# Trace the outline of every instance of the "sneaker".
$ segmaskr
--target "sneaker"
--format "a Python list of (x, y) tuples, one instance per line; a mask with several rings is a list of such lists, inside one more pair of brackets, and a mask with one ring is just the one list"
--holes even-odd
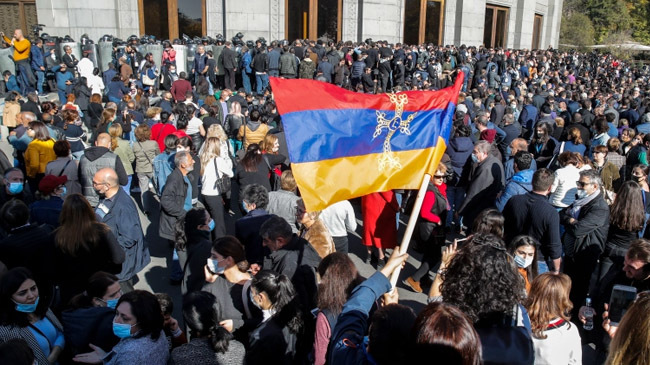
[(403, 281), (403, 285), (404, 284), (409, 287), (415, 292), (418, 293), (422, 293), (423, 291), (420, 285), (419, 281), (415, 281), (412, 277), (409, 277)]

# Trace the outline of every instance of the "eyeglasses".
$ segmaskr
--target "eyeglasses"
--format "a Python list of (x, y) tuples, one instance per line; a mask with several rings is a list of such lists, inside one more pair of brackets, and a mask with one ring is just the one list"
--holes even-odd
[(584, 187), (585, 185), (590, 184), (585, 182), (580, 181), (576, 181), (576, 186), (579, 187)]
[(434, 175), (434, 178), (437, 179), (441, 179), (445, 178), (445, 175)]

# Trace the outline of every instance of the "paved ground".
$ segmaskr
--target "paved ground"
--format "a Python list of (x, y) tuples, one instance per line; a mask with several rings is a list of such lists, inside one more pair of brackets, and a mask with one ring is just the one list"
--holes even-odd
[[(148, 200), (147, 207), (149, 215), (144, 215), (140, 210), (140, 217), (148, 246), (152, 257), (151, 262), (145, 269), (138, 274), (138, 279), (134, 286), (138, 289), (142, 289), (154, 292), (166, 292), (170, 294), (176, 304), (173, 315), (180, 320), (180, 307), (181, 301), (180, 286), (170, 286), (168, 265), (171, 261), (172, 251), (165, 240), (158, 236), (159, 207), (155, 201)], [(362, 276), (367, 278), (375, 272), (375, 267), (364, 263), (366, 255), (365, 247), (361, 245), (362, 223), (358, 218), (359, 227), (356, 232), (349, 233), (349, 240), (350, 256), (359, 270)], [(415, 293), (399, 282), (398, 287), (401, 303), (410, 306), (417, 312), (426, 304), (426, 295)], [(400, 276), (400, 280), (411, 274), (419, 265), (419, 255), (411, 251), (408, 261)], [(407, 217), (401, 216), (399, 236), (400, 240), (406, 224)], [(234, 234), (234, 216), (227, 221), (228, 233)], [(358, 205), (353, 204), (357, 213), (357, 218), (361, 217)], [(134, 199), (139, 200), (139, 194), (133, 193)]]

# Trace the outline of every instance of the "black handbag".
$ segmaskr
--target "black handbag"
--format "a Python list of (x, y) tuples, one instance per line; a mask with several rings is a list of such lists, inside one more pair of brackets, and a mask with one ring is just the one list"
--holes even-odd
[(222, 173), (220, 177), (219, 171), (217, 165), (217, 157), (215, 157), (213, 161), (214, 162), (215, 172), (217, 176), (214, 184), (213, 189), (217, 189), (220, 195), (225, 195), (230, 192), (231, 188), (231, 178), (226, 175)]
[(280, 190), (281, 186), (281, 183), (280, 178), (275, 172), (269, 161), (266, 157), (267, 156), (263, 155), (263, 158), (269, 170), (270, 174), (269, 182), (271, 187), (271, 191), (276, 191)]

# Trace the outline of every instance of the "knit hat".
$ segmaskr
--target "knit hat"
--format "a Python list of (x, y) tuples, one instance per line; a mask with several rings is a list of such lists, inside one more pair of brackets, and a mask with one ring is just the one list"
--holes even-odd
[(492, 129), (484, 129), (480, 134), (480, 139), (483, 140), (487, 141), (489, 143), (493, 143), (494, 139), (495, 141), (496, 134), (496, 130)]
[(67, 182), (67, 176), (64, 175), (60, 176), (50, 175), (46, 175), (39, 183), (38, 188), (41, 193), (45, 195), (50, 195), (60, 186)]

